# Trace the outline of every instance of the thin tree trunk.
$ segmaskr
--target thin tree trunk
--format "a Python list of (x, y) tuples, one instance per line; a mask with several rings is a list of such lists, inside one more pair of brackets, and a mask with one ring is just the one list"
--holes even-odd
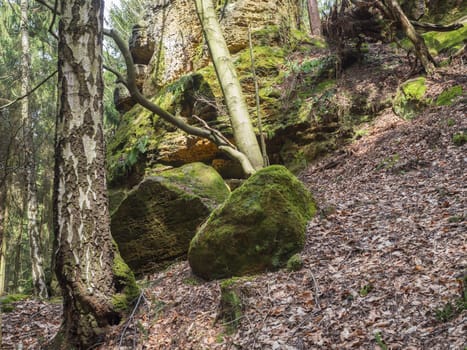
[(412, 24), (403, 11), (399, 4), (397, 0), (385, 0), (385, 4), (390, 11), (393, 17), (401, 24), (402, 28), (409, 39), (413, 43), (415, 51), (416, 56), (420, 61), (424, 69), (427, 74), (431, 74), (434, 70), (435, 66), (435, 62), (428, 50), (423, 38), (417, 33)]
[(317, 0), (307, 0), (307, 7), (308, 11), (309, 19), (311, 34), (316, 36), (320, 36), (322, 35), (321, 26), (321, 22), (319, 14), (319, 9), (318, 5)]
[(231, 123), (236, 144), (240, 151), (246, 155), (253, 167), (257, 170), (263, 167), (263, 160), (259, 145), (250, 118), (247, 105), (241, 89), (240, 83), (223, 35), (213, 4), (212, 0), (195, 0), (196, 7), (198, 16), (201, 23), (215, 69), (225, 100), (230, 117)]
[(0, 272), (0, 295), (4, 294), (5, 288), (5, 255), (6, 251), (2, 248), (6, 242), (6, 232), (5, 228), (8, 214), (7, 215), (6, 200), (6, 189), (4, 186), (0, 186), (0, 245), (1, 249)]
[(105, 173), (105, 155), (103, 125), (102, 37), (103, 23), (103, 2), (99, 0), (84, 1), (78, 0), (62, 0), (59, 27), (58, 63), (59, 69), (60, 108), (57, 119), (55, 149), (54, 218), (56, 263), (55, 269), (63, 297), (63, 322), (59, 332), (50, 345), (49, 349), (91, 348), (98, 341), (107, 326), (118, 324), (129, 303), (138, 293), (133, 274), (122, 260), (111, 236)]
[[(6, 261), (7, 241), (6, 230), (2, 230), (2, 233), (0, 241), (0, 295), (4, 295), (6, 288), (5, 289), (6, 278)], [(3, 217), (3, 227), (7, 227), (8, 217), (8, 207), (5, 206), (4, 210), (2, 211), (4, 212)], [(1, 212), (2, 208), (0, 208)]]
[[(41, 251), (38, 221), (37, 190), (35, 172), (35, 164), (33, 142), (33, 123), (29, 111), (29, 98), (27, 97), (21, 101), (21, 111), (23, 127), (24, 149), (25, 155), (27, 206), (27, 227), (30, 245), (30, 252), (32, 272), (32, 280), (35, 294), (41, 298), (47, 298), (48, 296), (45, 280), (45, 276), (43, 268), (43, 259)], [(28, 25), (28, 0), (21, 0), (21, 46), (22, 50), (21, 79), (21, 96), (26, 95), (29, 90), (29, 80), (30, 52)]]

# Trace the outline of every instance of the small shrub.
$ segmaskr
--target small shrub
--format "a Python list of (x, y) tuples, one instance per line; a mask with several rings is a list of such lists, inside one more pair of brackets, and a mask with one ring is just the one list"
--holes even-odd
[(296, 271), (300, 270), (303, 266), (303, 261), (300, 255), (301, 254), (295, 254), (291, 256), (287, 262), (287, 263), (286, 267), (288, 271)]

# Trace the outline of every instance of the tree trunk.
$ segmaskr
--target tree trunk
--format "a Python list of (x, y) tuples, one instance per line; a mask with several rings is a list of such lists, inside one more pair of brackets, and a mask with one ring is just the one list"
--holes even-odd
[(416, 56), (420, 61), (424, 69), (427, 74), (431, 74), (434, 70), (435, 66), (435, 62), (433, 58), (429, 52), (427, 48), (423, 38), (417, 33), (410, 21), (405, 14), (401, 8), (397, 0), (385, 0), (384, 2), (394, 18), (396, 20), (401, 24), (402, 28), (409, 39), (413, 43), (415, 51)]
[[(6, 253), (7, 249), (6, 234), (6, 230), (0, 227), (0, 295), (4, 294), (6, 290), (5, 286), (6, 280)], [(3, 210), (3, 218), (1, 212), (0, 215), (0, 219), (4, 222), (0, 224), (0, 226), (6, 227), (8, 220), (8, 208), (5, 204), (0, 203), (0, 212)], [(0, 198), (0, 202), (2, 201), (2, 198)]]
[(133, 274), (122, 260), (111, 236), (105, 173), (105, 157), (103, 123), (102, 38), (103, 24), (103, 2), (99, 0), (84, 1), (76, 0), (61, 0), (61, 18), (59, 24), (58, 62), (60, 97), (60, 106), (57, 119), (55, 149), (55, 174), (54, 191), (55, 269), (63, 297), (63, 322), (59, 332), (50, 345), (49, 349), (91, 348), (101, 337), (106, 327), (120, 322), (123, 312), (138, 293)]
[(322, 35), (321, 28), (321, 22), (319, 14), (319, 9), (318, 5), (317, 0), (307, 0), (307, 7), (308, 11), (309, 19), (311, 34), (316, 36), (320, 36)]
[(231, 123), (236, 144), (240, 151), (246, 155), (253, 167), (257, 170), (263, 167), (263, 160), (259, 145), (250, 118), (247, 105), (241, 89), (238, 77), (229, 52), (220, 26), (217, 17), (212, 0), (195, 0), (197, 13), (204, 32), (214, 66), (225, 100), (230, 117)]
[(6, 248), (4, 251), (3, 246), (6, 242), (6, 230), (5, 230), (7, 218), (6, 201), (6, 189), (4, 186), (0, 186), (0, 247), (1, 251), (0, 264), (0, 295), (4, 294), (5, 286), (5, 258)]
[[(30, 253), (32, 269), (32, 280), (35, 294), (41, 298), (48, 298), (48, 294), (45, 281), (45, 276), (43, 268), (43, 259), (41, 251), (38, 221), (37, 194), (35, 161), (35, 157), (33, 145), (33, 122), (29, 112), (29, 98), (27, 97), (21, 101), (21, 112), (23, 127), (23, 131), (25, 158), (26, 178), (27, 208), (27, 228), (30, 245)], [(29, 82), (30, 52), (28, 25), (28, 0), (21, 0), (21, 45), (22, 51), (21, 74), (21, 95), (23, 96), (27, 94), (29, 90)]]

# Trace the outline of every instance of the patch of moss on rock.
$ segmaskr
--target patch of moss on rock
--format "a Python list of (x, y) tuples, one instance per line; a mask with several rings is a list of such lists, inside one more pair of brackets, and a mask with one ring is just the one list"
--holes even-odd
[(298, 179), (284, 167), (275, 165), (263, 169), (257, 172), (232, 193), (225, 203), (211, 214), (209, 218), (200, 228), (191, 242), (188, 257), (191, 268), (196, 275), (209, 280), (234, 276), (239, 276), (276, 269), (284, 265), (290, 256), (300, 251), (304, 246), (306, 224), (308, 220), (312, 218), (316, 210), (314, 201), (310, 193)]
[(464, 46), (467, 39), (467, 24), (464, 24), (462, 27), (454, 31), (444, 32), (430, 32), (423, 34), (423, 37), (431, 54), (436, 56), (442, 53), (452, 54), (456, 52)]
[(426, 90), (426, 77), (419, 77), (407, 81), (400, 86), (398, 90), (395, 98), (393, 102), (393, 109), (395, 114), (405, 119), (413, 119), (422, 109), (428, 105), (428, 101), (424, 97)]
[[(114, 258), (113, 262), (112, 271), (113, 271), (116, 289), (116, 293), (112, 297), (112, 302), (114, 307), (117, 312), (124, 312), (129, 310), (131, 304), (134, 302), (140, 291), (136, 284), (135, 278), (133, 272), (121, 257), (119, 252), (117, 248), (117, 253)], [(115, 246), (117, 246), (114, 241)]]
[(440, 106), (444, 106), (451, 105), (457, 97), (461, 96), (463, 92), (462, 86), (458, 85), (456, 85), (444, 91), (437, 97), (436, 101), (436, 105)]
[(136, 187), (128, 193), (118, 208), (112, 212), (111, 231), (113, 236), (118, 244), (122, 257), (136, 274), (140, 274), (154, 271), (187, 254), (190, 241), (196, 232), (196, 228), (200, 225), (213, 209), (224, 201), (229, 194), (229, 190), (221, 177), (214, 169), (201, 163), (194, 163), (147, 177)]

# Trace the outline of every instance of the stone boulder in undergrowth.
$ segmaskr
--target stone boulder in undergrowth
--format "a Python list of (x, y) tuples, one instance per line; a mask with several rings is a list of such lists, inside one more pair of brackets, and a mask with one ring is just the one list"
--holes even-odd
[(213, 211), (209, 218), (200, 228), (191, 242), (188, 257), (192, 269), (195, 274), (206, 279), (212, 279), (243, 275), (276, 269), (284, 265), (290, 257), (302, 249), (305, 241), (306, 224), (313, 216), (316, 210), (314, 201), (310, 193), (298, 179), (284, 167), (275, 165), (260, 170), (233, 192), (223, 205)]
[(165, 171), (156, 176), (149, 176), (122, 198), (114, 201), (121, 204), (112, 213), (111, 230), (123, 258), (136, 274), (147, 273), (154, 271), (166, 265), (177, 258), (186, 255), (190, 241), (193, 237), (198, 226), (207, 218), (211, 211), (224, 201), (228, 196), (230, 192), (227, 186), (219, 174), (212, 168), (201, 163), (192, 163), (182, 167)]

